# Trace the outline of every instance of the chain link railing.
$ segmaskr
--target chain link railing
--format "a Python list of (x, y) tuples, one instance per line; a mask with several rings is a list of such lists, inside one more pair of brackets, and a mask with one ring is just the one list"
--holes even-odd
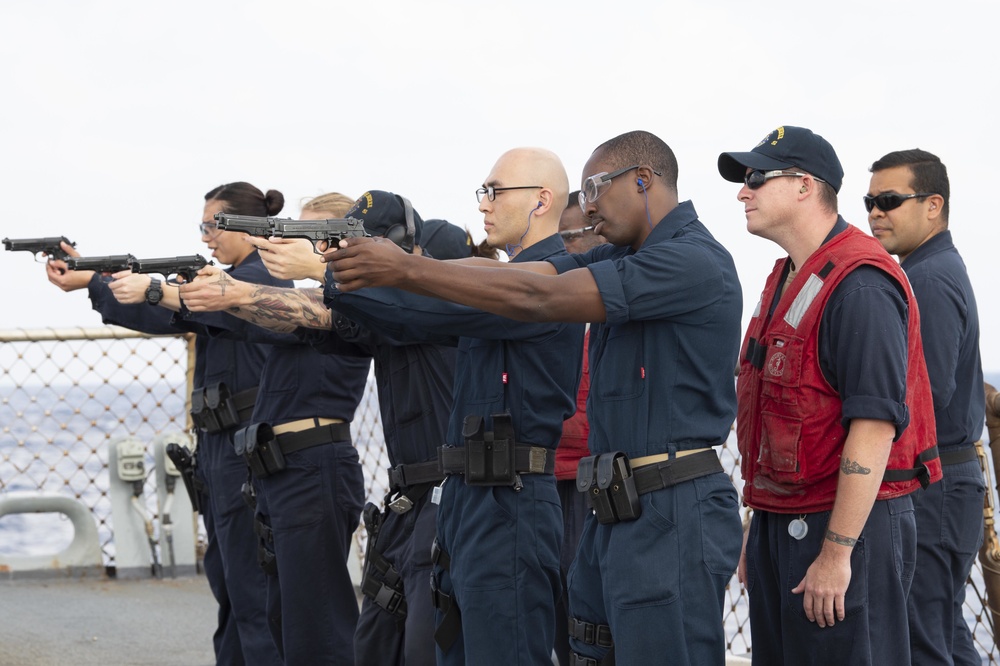
[[(90, 507), (97, 523), (106, 566), (114, 567), (114, 541), (108, 494), (107, 447), (111, 442), (129, 435), (150, 443), (160, 433), (188, 429), (187, 404), (193, 360), (193, 338), (189, 336), (147, 336), (114, 327), (0, 332), (0, 491), (50, 491), (72, 496)], [(386, 457), (374, 383), (371, 376), (351, 428), (364, 470), (368, 500), (380, 504), (387, 490)], [(51, 551), (53, 541), (68, 540), (69, 524), (36, 523), (31, 517), (20, 514), (0, 518), (0, 553), (34, 554)], [(965, 610), (979, 651), (991, 664), (1000, 661), (1000, 653), (994, 645), (992, 619), (986, 607), (981, 565), (977, 562), (969, 584)], [(734, 577), (726, 592), (727, 652), (746, 655), (751, 649), (746, 592)], [(729, 471), (738, 489), (742, 485), (734, 434), (719, 453), (724, 468)], [(149, 473), (145, 497), (151, 514), (156, 515), (154, 474)], [(363, 558), (365, 537), (363, 526), (356, 535), (355, 544), (359, 558)], [(152, 451), (147, 454), (148, 469), (153, 469)]]

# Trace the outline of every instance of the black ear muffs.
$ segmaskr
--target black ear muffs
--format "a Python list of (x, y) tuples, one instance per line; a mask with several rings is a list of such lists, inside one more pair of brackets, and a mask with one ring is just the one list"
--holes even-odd
[(412, 254), (414, 246), (415, 230), (414, 216), (412, 205), (408, 199), (400, 195), (395, 195), (404, 207), (405, 218), (406, 222), (405, 226), (397, 224), (389, 227), (383, 236), (406, 251)]

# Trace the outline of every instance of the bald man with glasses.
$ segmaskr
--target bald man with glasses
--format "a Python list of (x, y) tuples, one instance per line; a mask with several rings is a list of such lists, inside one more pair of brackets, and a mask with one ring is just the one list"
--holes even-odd
[[(564, 420), (574, 413), (583, 347), (583, 325), (518, 322), (486, 312), (419, 295), (434, 293), (418, 284), (398, 284), (418, 295), (395, 289), (367, 289), (352, 293), (341, 292), (333, 278), (328, 278), (324, 296), (328, 307), (394, 340), (433, 342), (458, 346), (453, 403), (446, 439), (439, 444), (439, 469), (446, 477), (431, 496), (438, 507), (433, 596), (437, 610), (437, 664), (497, 665), (550, 663), (554, 640), (556, 601), (561, 591), (559, 554), (562, 537), (562, 518), (554, 474), (556, 449)], [(505, 250), (513, 266), (567, 255), (557, 231), (570, 186), (560, 159), (548, 150), (518, 147), (500, 156), (476, 194), (489, 245)], [(393, 253), (378, 272), (400, 274), (411, 255)], [(479, 258), (434, 262), (443, 266), (469, 261), (495, 266), (500, 262)], [(340, 249), (325, 255), (334, 258)]]

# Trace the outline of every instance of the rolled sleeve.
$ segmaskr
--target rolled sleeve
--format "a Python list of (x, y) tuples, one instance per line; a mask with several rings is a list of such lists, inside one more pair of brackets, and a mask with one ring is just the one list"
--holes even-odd
[(623, 324), (629, 320), (629, 306), (618, 268), (613, 261), (602, 261), (588, 266), (597, 285), (605, 307), (607, 325)]

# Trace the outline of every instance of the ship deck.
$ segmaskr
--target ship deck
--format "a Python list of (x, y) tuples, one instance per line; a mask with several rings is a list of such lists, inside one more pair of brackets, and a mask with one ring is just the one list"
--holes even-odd
[(118, 579), (96, 576), (88, 578), (22, 577), (0, 581), (0, 664), (15, 666), (113, 665), (172, 666), (210, 666), (215, 663), (212, 641), (217, 606), (204, 576), (192, 574), (171, 579)]

